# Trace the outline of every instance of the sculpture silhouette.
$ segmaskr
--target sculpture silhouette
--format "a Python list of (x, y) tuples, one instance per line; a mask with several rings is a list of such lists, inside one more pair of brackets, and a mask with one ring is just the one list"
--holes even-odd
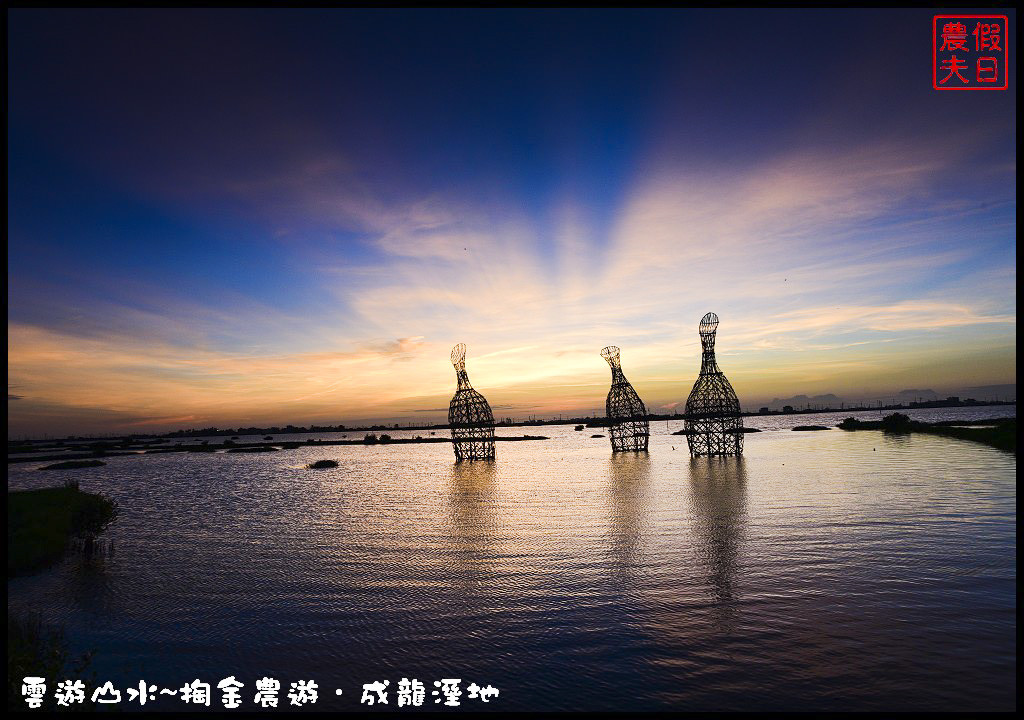
[(451, 428), (454, 450), (457, 461), (470, 460), (493, 460), (495, 456), (494, 437), (494, 418), (490, 407), (485, 398), (471, 386), (465, 367), (466, 345), (460, 342), (452, 349), (451, 360), (456, 371), (458, 387), (449, 407), (449, 423)]
[(608, 346), (601, 351), (601, 355), (610, 365), (612, 376), (612, 382), (606, 401), (606, 410), (613, 452), (630, 451), (644, 451), (648, 450), (649, 429), (645, 406), (622, 372), (618, 347)]
[(731, 385), (717, 365), (714, 348), (718, 317), (713, 313), (707, 313), (700, 321), (699, 330), (702, 346), (702, 359), (700, 373), (687, 400), (685, 408), (685, 427), (691, 457), (742, 455), (743, 429), (739, 401)]

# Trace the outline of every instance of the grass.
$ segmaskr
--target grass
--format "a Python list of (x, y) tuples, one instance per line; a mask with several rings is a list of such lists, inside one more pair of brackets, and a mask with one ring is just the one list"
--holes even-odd
[(100, 495), (81, 491), (76, 483), (68, 483), (64, 487), (8, 492), (8, 577), (25, 574), (47, 567), (61, 558), (72, 535), (80, 533), (99, 533), (116, 517), (117, 507), (114, 502)]
[(1016, 419), (1000, 424), (994, 427), (972, 428), (962, 427), (932, 426), (922, 432), (983, 443), (1007, 452), (1015, 454), (1017, 441), (1016, 430)]
[(53, 464), (42, 467), (41, 470), (56, 470), (82, 468), (91, 467), (103, 466), (107, 463), (99, 460), (72, 460)]
[[(8, 613), (8, 697), (7, 706), (9, 711), (24, 711), (29, 710), (21, 690), (23, 678), (31, 676), (45, 678), (46, 693), (39, 711), (57, 710), (54, 692), (58, 683), (67, 680), (82, 679), (88, 687), (92, 678), (83, 678), (82, 674), (91, 663), (92, 653), (87, 653), (75, 659), (70, 659), (63, 631), (43, 624), (38, 614), (21, 615)], [(72, 709), (93, 710), (90, 696), (87, 692), (84, 704), (73, 705)]]
[(320, 460), (305, 466), (309, 469), (321, 469), (334, 468), (339, 466), (338, 461), (332, 460)]
[(1016, 453), (1016, 418), (976, 421), (970, 424), (983, 422), (993, 427), (957, 427), (944, 423), (930, 424), (912, 420), (907, 416), (900, 413), (893, 413), (878, 421), (863, 421), (851, 417), (844, 420), (837, 426), (842, 429), (851, 431), (860, 430), (879, 430), (891, 434), (923, 433), (982, 443), (1009, 453)]

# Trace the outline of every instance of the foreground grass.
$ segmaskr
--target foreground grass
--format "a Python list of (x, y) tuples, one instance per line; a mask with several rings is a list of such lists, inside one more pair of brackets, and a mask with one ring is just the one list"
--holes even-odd
[[(99, 533), (116, 517), (117, 507), (114, 502), (99, 495), (81, 491), (76, 483), (67, 483), (62, 487), (33, 490), (8, 492), (8, 577), (28, 573), (50, 565), (62, 556), (73, 533)], [(7, 706), (9, 711), (29, 711), (21, 690), (23, 677), (44, 677), (46, 691), (41, 710), (56, 710), (54, 694), (58, 681), (83, 679), (83, 673), (91, 662), (91, 652), (76, 658), (70, 657), (62, 629), (45, 625), (38, 614), (12, 613), (9, 609), (7, 642), (8, 684)], [(75, 709), (94, 709), (88, 695), (83, 705), (74, 705)]]
[(75, 483), (68, 483), (64, 487), (8, 492), (8, 577), (24, 574), (47, 567), (62, 556), (70, 538), (77, 533), (100, 533), (116, 516), (117, 508), (114, 502), (100, 495), (81, 491)]
[(838, 427), (845, 430), (881, 430), (888, 433), (900, 434), (916, 432), (944, 436), (964, 440), (982, 443), (1009, 453), (1017, 453), (1016, 418), (985, 421), (976, 421), (972, 424), (983, 423), (991, 427), (961, 427), (967, 423), (957, 421), (930, 424), (911, 420), (908, 416), (898, 413), (893, 413), (878, 421), (862, 421), (851, 417), (844, 420)]
[[(39, 711), (57, 710), (54, 691), (60, 681), (81, 679), (87, 684), (95, 679), (82, 676), (91, 662), (92, 654), (86, 653), (76, 658), (70, 657), (62, 629), (45, 626), (37, 614), (20, 615), (8, 613), (7, 653), (8, 667), (8, 711), (28, 711), (21, 688), (24, 677), (43, 677), (46, 687), (46, 693)], [(72, 705), (72, 709), (87, 710), (94, 709), (88, 693), (84, 703)]]

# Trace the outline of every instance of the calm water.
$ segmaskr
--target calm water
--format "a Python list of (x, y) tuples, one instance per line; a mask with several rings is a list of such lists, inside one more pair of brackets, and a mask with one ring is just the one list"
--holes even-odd
[[(895, 438), (875, 432), (765, 432), (747, 435), (743, 460), (691, 461), (676, 423), (655, 423), (648, 456), (611, 457), (608, 440), (561, 425), (543, 428), (550, 441), (499, 443), (496, 464), (455, 466), (449, 445), (322, 447), (263, 454), (192, 454), (108, 458), (106, 467), (76, 471), (84, 488), (117, 498), (123, 513), (109, 531), (118, 553), (100, 562), (70, 558), (49, 572), (8, 582), (9, 608), (39, 608), (47, 619), (64, 624), (75, 650), (95, 649), (96, 677), (126, 687), (142, 679), (171, 689), (197, 678), (214, 683), (232, 673), (243, 682), (247, 708), (259, 677), (317, 680), (322, 692), (315, 709), (357, 709), (362, 683), (389, 679), (391, 692), (401, 677), (419, 678), (431, 689), (433, 680), (452, 677), (500, 688), (501, 695), (486, 706), (463, 697), (463, 709), (1015, 709), (1016, 458), (982, 445), (923, 435)], [(28, 463), (9, 466), (11, 488), (49, 485), (59, 478)], [(338, 469), (311, 472), (302, 465), (324, 457), (341, 461)], [(160, 699), (154, 709), (181, 709), (180, 700)], [(747, 424), (765, 426), (776, 418), (747, 418)], [(801, 415), (789, 424), (828, 423)], [(996, 408), (980, 408), (976, 417), (994, 417)]]

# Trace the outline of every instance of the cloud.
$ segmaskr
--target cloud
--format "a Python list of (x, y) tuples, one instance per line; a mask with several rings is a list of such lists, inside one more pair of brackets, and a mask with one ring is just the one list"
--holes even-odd
[[(216, 306), (129, 281), (120, 286), (121, 300), (77, 301), (75, 315), (61, 315), (57, 299), (51, 321), (9, 323), (9, 378), (51, 408), (107, 408), (128, 424), (173, 422), (171, 418), (194, 418), (197, 424), (254, 424), (444, 413), (454, 380), (447, 353), (455, 342), (467, 342), (469, 376), (501, 410), (574, 411), (602, 403), (607, 369), (597, 352), (608, 343), (622, 346), (623, 369), (651, 405), (671, 409), (687, 395), (699, 353), (695, 323), (710, 308), (720, 313), (719, 352), (735, 369), (740, 389), (755, 367), (762, 383), (793, 392), (879, 373), (886, 361), (930, 341), (935, 354), (954, 345), (961, 332), (982, 332), (990, 348), (1014, 336), (1015, 315), (999, 294), (963, 279), (1007, 229), (999, 220), (1015, 206), (1006, 198), (984, 212), (944, 200), (941, 178), (957, 157), (937, 156), (921, 143), (828, 150), (798, 149), (710, 175), (655, 166), (627, 191), (602, 243), (592, 232), (576, 200), (566, 199), (548, 227), (511, 207), (434, 195), (406, 202), (389, 200), (366, 185), (339, 179), (355, 172), (341, 160), (329, 160), (256, 181), (227, 183), (226, 189), (251, 199), (279, 197), (269, 209), (275, 228), (290, 228), (278, 240), (310, 262), (310, 283), (323, 283), (329, 302), (300, 315), (225, 290)], [(310, 228), (357, 227), (366, 254), (309, 242)], [(997, 267), (988, 276), (1012, 288), (1013, 272)]]

